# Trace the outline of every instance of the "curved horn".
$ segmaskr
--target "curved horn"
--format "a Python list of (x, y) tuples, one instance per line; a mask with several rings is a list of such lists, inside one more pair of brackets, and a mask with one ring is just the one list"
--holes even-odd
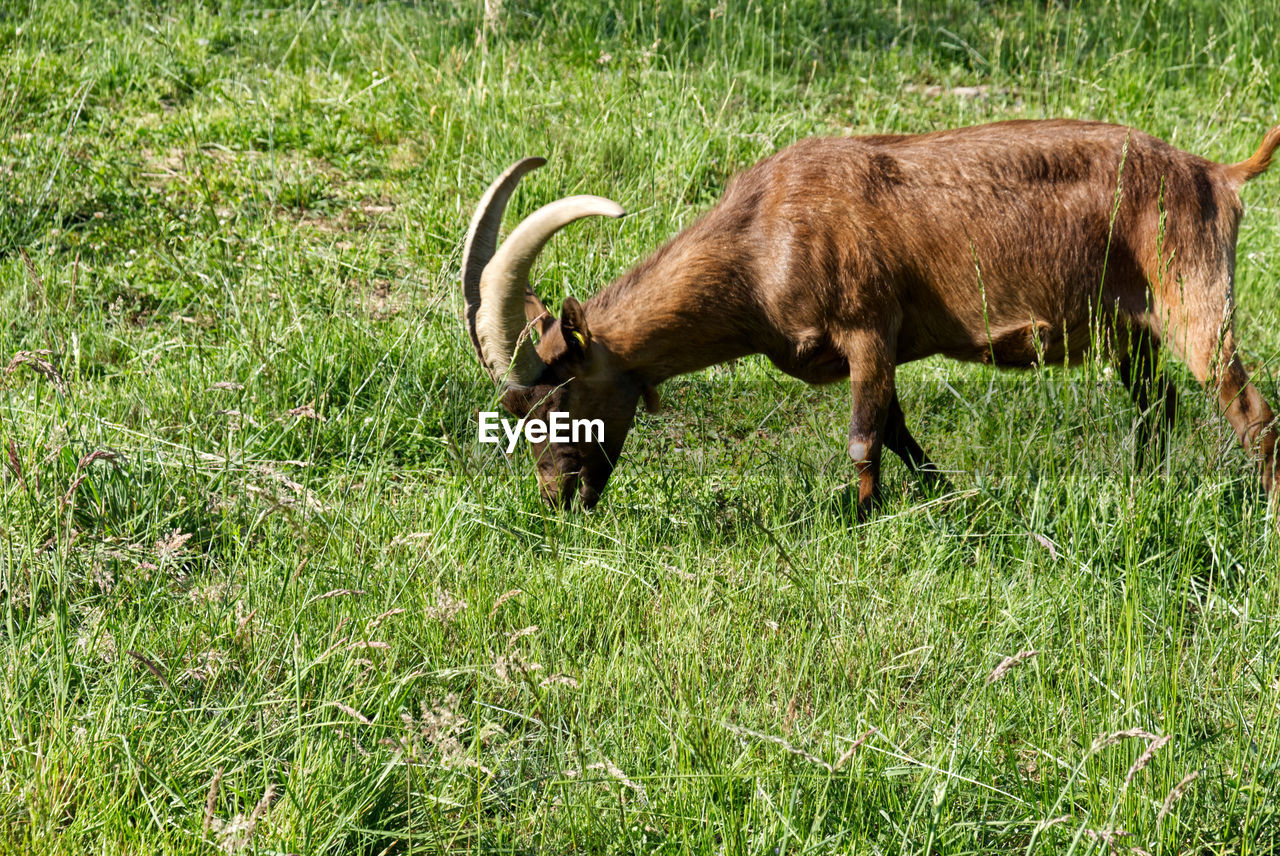
[(481, 363), (487, 367), (476, 330), (476, 316), (480, 303), (480, 284), (482, 272), (497, 248), (501, 220), (510, 197), (521, 178), (527, 173), (544, 165), (547, 161), (539, 156), (523, 159), (511, 165), (488, 188), (478, 204), (469, 227), (465, 242), (462, 266), (462, 276), (465, 306), (465, 318), (469, 334)]
[(601, 197), (584, 195), (565, 198), (545, 205), (523, 220), (495, 252), (481, 274), (479, 286), (479, 305), (476, 311), (474, 329), (482, 361), (495, 378), (508, 377), (510, 384), (528, 385), (540, 374), (543, 364), (528, 337), (520, 338), (526, 327), (525, 305), (525, 286), (532, 266), (542, 248), (555, 232), (572, 222), (587, 216), (622, 217), (626, 212), (613, 201)]

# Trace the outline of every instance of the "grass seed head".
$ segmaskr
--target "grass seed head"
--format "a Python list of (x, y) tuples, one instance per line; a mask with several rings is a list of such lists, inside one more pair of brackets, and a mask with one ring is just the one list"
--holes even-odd
[(173, 529), (163, 538), (156, 542), (155, 549), (157, 556), (162, 560), (171, 558), (179, 554), (185, 549), (185, 545), (192, 537), (192, 533), (183, 533), (177, 529)]
[(1014, 655), (1004, 658), (988, 676), (985, 683), (989, 685), (1001, 680), (1008, 672), (1021, 663), (1040, 653), (1036, 650), (1021, 650)]
[(364, 725), (373, 725), (372, 721), (354, 707), (338, 702), (332, 702), (331, 704), (347, 715)]
[(383, 622), (392, 617), (405, 613), (406, 609), (397, 607), (383, 612), (369, 620), (366, 626), (368, 631), (372, 631), (378, 628)]
[(1141, 756), (1134, 762), (1125, 779), (1124, 786), (1127, 787), (1138, 774), (1149, 765), (1155, 754), (1171, 740), (1173, 736), (1167, 735), (1151, 741)]
[(833, 766), (833, 770), (840, 770), (845, 764), (849, 762), (857, 751), (878, 729), (872, 727), (863, 732), (845, 752), (840, 757)]
[(1193, 771), (1188, 774), (1173, 787), (1166, 796), (1157, 817), (1157, 822), (1162, 821), (1171, 811), (1175, 803), (1181, 799), (1192, 783), (1198, 779), (1200, 775), (1199, 771)]
[(522, 589), (516, 588), (508, 591), (500, 595), (494, 602), (491, 608), (490, 617), (492, 618), (505, 603), (513, 598), (523, 594)]
[(66, 394), (67, 386), (63, 377), (50, 361), (44, 357), (53, 353), (50, 351), (42, 350), (38, 351), (18, 351), (5, 369), (5, 376), (13, 374), (21, 366), (25, 366), (47, 380), (61, 393)]
[(500, 680), (505, 683), (512, 683), (520, 680), (523, 676), (542, 669), (541, 663), (527, 661), (518, 651), (510, 654), (501, 656), (493, 663), (495, 673)]
[(1091, 752), (1096, 752), (1125, 740), (1139, 738), (1147, 740), (1156, 740), (1157, 736), (1139, 727), (1113, 732), (1095, 739), (1091, 747)]
[(443, 624), (449, 624), (463, 611), (468, 607), (467, 602), (442, 589), (437, 589), (435, 605), (427, 608), (425, 614), (428, 619), (439, 621)]
[(220, 766), (216, 771), (211, 782), (206, 798), (205, 811), (202, 827), (204, 834), (208, 835), (212, 824), (215, 819), (214, 813), (216, 808), (216, 804), (224, 768)]
[(1132, 833), (1122, 829), (1104, 830), (1091, 830), (1085, 829), (1085, 834), (1090, 838), (1097, 842), (1106, 846), (1109, 852), (1114, 852), (1116, 848), (1121, 844), (1120, 839), (1124, 838), (1131, 837)]
[(513, 644), (522, 638), (538, 633), (541, 628), (537, 625), (531, 625), (517, 630), (508, 635), (508, 644)]

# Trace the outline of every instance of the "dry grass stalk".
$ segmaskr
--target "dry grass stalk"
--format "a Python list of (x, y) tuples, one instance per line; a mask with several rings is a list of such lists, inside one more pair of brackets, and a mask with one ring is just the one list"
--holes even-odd
[[(220, 581), (203, 586), (195, 587), (187, 593), (193, 604), (220, 604), (235, 596), (239, 592), (236, 588), (225, 581)], [(148, 562), (141, 562), (137, 567), (150, 570), (158, 570), (158, 566)]]
[(96, 461), (105, 460), (118, 470), (121, 469), (118, 460), (120, 456), (117, 452), (107, 449), (100, 449), (86, 455), (80, 459), (77, 465), (76, 472), (80, 473)]
[(339, 702), (331, 702), (332, 705), (352, 718), (365, 725), (373, 725), (372, 721), (355, 708)]
[(353, 595), (357, 596), (365, 594), (365, 590), (340, 588), (328, 591), (319, 595), (315, 596), (308, 601), (308, 603), (336, 597)]
[(367, 626), (367, 630), (372, 631), (376, 629), (387, 619), (396, 615), (402, 614), (407, 611), (403, 608), (394, 608), (381, 613), (368, 621)]
[(225, 823), (215, 818), (212, 825), (219, 838), (219, 849), (226, 853), (235, 853), (247, 847), (251, 842), (259, 822), (276, 798), (277, 785), (271, 784), (266, 789), (262, 797), (247, 818), (238, 813), (232, 821)]
[(405, 546), (415, 541), (424, 541), (432, 538), (432, 533), (426, 532), (413, 532), (402, 535), (397, 535), (388, 544), (387, 549), (393, 549), (401, 546)]
[(1129, 837), (1133, 834), (1122, 829), (1108, 830), (1091, 830), (1085, 829), (1085, 834), (1095, 841), (1106, 845), (1109, 851), (1113, 851), (1120, 843), (1119, 839)]
[(1151, 741), (1144, 752), (1134, 763), (1128, 772), (1124, 784), (1126, 788), (1140, 772), (1145, 769), (1158, 751), (1171, 741), (1172, 736), (1167, 735)]
[(1050, 553), (1051, 557), (1055, 560), (1059, 558), (1059, 554), (1053, 542), (1045, 536), (1039, 533), (1031, 532), (1033, 538)]
[(326, 419), (316, 411), (313, 403), (308, 403), (289, 410), (288, 415), (294, 417), (301, 419), (310, 419), (320, 421), (326, 421)]
[(299, 501), (306, 512), (325, 512), (325, 506), (309, 491), (301, 484), (288, 478), (286, 475), (268, 467), (261, 467), (257, 470), (275, 483), (286, 488), (288, 493), (282, 492), (271, 487), (263, 487), (246, 481), (244, 488), (249, 494), (262, 497), (273, 503), (269, 510), (263, 513), (268, 514), (279, 509), (291, 509), (299, 506)]
[(1171, 811), (1175, 803), (1180, 800), (1192, 783), (1199, 778), (1199, 771), (1194, 771), (1184, 776), (1169, 792), (1165, 798), (1158, 814), (1157, 822), (1162, 821)]
[(779, 746), (787, 752), (809, 762), (821, 767), (829, 772), (835, 771), (833, 765), (818, 757), (802, 749), (791, 744), (781, 737), (756, 731), (732, 724), (725, 723), (724, 727), (735, 734), (750, 737)]
[(385, 739), (378, 742), (403, 752), (407, 763), (426, 763), (428, 754), (424, 749), (434, 749), (439, 756), (440, 763), (447, 769), (473, 768), (491, 776), (494, 772), (470, 755), (460, 739), (466, 731), (470, 721), (458, 711), (460, 699), (457, 694), (449, 693), (441, 703), (431, 706), (422, 702), (420, 718), (416, 720), (407, 712), (402, 712), (399, 717), (409, 733), (395, 740)]
[(483, 0), (483, 24), (485, 30), (492, 30), (496, 29), (501, 14), (502, 0)]
[(1039, 653), (1038, 650), (1021, 650), (1014, 655), (1004, 658), (989, 675), (986, 680), (986, 684), (990, 685), (1003, 678), (1011, 669), (1030, 658), (1035, 656)]
[(44, 282), (35, 267), (25, 248), (19, 248), (19, 252), (27, 272), (29, 279), (43, 299), (45, 292), (45, 287)]
[(255, 807), (250, 817), (251, 825), (255, 826), (258, 821), (274, 802), (278, 791), (278, 786), (273, 783), (266, 788), (263, 795)]
[(28, 490), (24, 475), (23, 469), (18, 455), (14, 439), (10, 438), (6, 448), (7, 454), (7, 462), (10, 469), (18, 480), (23, 492), (27, 492)]
[(449, 623), (468, 606), (467, 602), (456, 597), (443, 589), (438, 589), (436, 593), (436, 604), (426, 609), (425, 614), (428, 619), (437, 620), (445, 624)]
[(71, 504), (76, 490), (87, 478), (88, 474), (83, 474), (76, 477), (70, 485), (68, 489), (60, 501), (61, 506), (65, 508)]
[(52, 351), (42, 350), (36, 351), (18, 351), (8, 365), (5, 371), (6, 376), (10, 375), (23, 365), (47, 379), (60, 392), (64, 394), (67, 392), (67, 386), (62, 376), (49, 360), (45, 359), (45, 356), (52, 355)]
[(382, 641), (372, 640), (370, 641), (358, 641), (350, 643), (347, 647), (347, 650), (352, 650), (364, 648), (384, 649), (390, 649), (389, 643)]
[(178, 529), (174, 529), (163, 538), (156, 542), (155, 548), (157, 556), (162, 560), (174, 557), (184, 550), (186, 542), (192, 538), (192, 533), (182, 533)]
[(90, 574), (90, 578), (94, 584), (98, 587), (99, 591), (105, 594), (110, 594), (114, 588), (115, 582), (115, 577), (111, 570), (100, 561), (95, 560), (91, 568)]
[(579, 683), (576, 679), (569, 675), (564, 673), (559, 673), (552, 675), (540, 682), (539, 686), (544, 689), (557, 685), (562, 685), (574, 689), (578, 688)]
[(490, 618), (494, 617), (499, 609), (508, 601), (513, 598), (523, 594), (521, 589), (517, 588), (508, 591), (499, 596), (494, 602), (490, 614)]
[(202, 683), (213, 680), (219, 675), (227, 661), (227, 656), (221, 652), (211, 650), (195, 655), (190, 662), (194, 664), (182, 672), (182, 678), (190, 678)]
[(1149, 741), (1158, 739), (1157, 735), (1151, 733), (1141, 728), (1134, 728), (1115, 732), (1096, 738), (1091, 747), (1090, 752), (1094, 753), (1127, 739), (1141, 738)]
[(72, 276), (66, 302), (64, 308), (64, 313), (70, 314), (78, 286), (79, 276), (81, 265), (81, 253), (77, 251), (72, 270)]
[(204, 817), (202, 827), (203, 834), (207, 836), (210, 830), (212, 821), (214, 820), (214, 814), (221, 781), (223, 776), (224, 768), (220, 766), (216, 771), (211, 782), (206, 799)]
[(627, 777), (625, 773), (606, 757), (603, 762), (589, 765), (585, 769), (586, 771), (597, 770), (603, 770), (611, 777), (638, 794), (641, 804), (647, 804), (647, 794), (643, 786), (636, 783)]
[[(258, 609), (254, 609), (238, 618), (235, 632), (233, 638), (235, 642), (242, 644), (250, 641), (252, 634), (250, 633), (251, 623), (258, 613)], [(238, 601), (236, 605), (238, 612), (241, 607)]]
[(316, 662), (322, 662), (337, 651), (345, 648), (349, 642), (349, 637), (343, 636), (334, 643), (322, 653)]
[(494, 666), (495, 673), (499, 679), (505, 683), (515, 681), (542, 669), (541, 663), (527, 661), (519, 652), (513, 652), (512, 654), (501, 656), (495, 661)]
[(541, 628), (537, 625), (531, 625), (517, 630), (508, 635), (508, 644), (513, 644), (520, 639), (538, 633)]
[(1063, 815), (1054, 818), (1041, 820), (1036, 824), (1035, 832), (1038, 833), (1053, 826), (1067, 823), (1071, 821), (1071, 815)]
[(832, 766), (833, 771), (841, 769), (847, 763), (848, 763), (856, 752), (878, 729), (872, 727), (863, 732)]
[(167, 691), (171, 688), (168, 680), (156, 663), (144, 655), (137, 651), (130, 649), (125, 652), (140, 663), (160, 681)]
[(87, 479), (88, 475), (84, 470), (97, 460), (106, 460), (119, 470), (119, 465), (116, 461), (118, 454), (109, 450), (98, 450), (81, 458), (77, 465), (77, 475), (61, 499), (61, 504), (64, 508), (70, 505), (78, 487)]

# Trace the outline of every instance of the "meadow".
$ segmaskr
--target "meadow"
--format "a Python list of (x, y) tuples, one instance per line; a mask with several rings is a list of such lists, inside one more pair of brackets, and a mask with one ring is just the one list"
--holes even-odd
[[(591, 514), (551, 512), (540, 501), (529, 456), (477, 443), (477, 411), (500, 409), (460, 321), (459, 257), (471, 209), (490, 180), (519, 156), (548, 157), (517, 193), (506, 223), (559, 196), (590, 192), (615, 198), (631, 216), (578, 224), (552, 242), (534, 274), (547, 303), (590, 296), (708, 209), (733, 173), (802, 136), (921, 131), (1008, 118), (1079, 117), (1126, 123), (1217, 161), (1242, 160), (1280, 116), (1280, 7), (1275, 0), (940, 0), (699, 0), (335, 2), (0, 1), (0, 854), (147, 853), (1268, 854), (1280, 851), (1280, 537), (1250, 462), (1187, 370), (1169, 365), (1183, 405), (1161, 461), (1135, 466), (1137, 412), (1105, 363), (1010, 373), (935, 358), (900, 368), (898, 386), (913, 433), (950, 476), (952, 490), (928, 493), (895, 458), (885, 464), (885, 506), (861, 525), (851, 512), (847, 387), (810, 388), (753, 357), (666, 383), (661, 412), (640, 415), (603, 502)], [(1235, 288), (1241, 354), (1266, 398), (1280, 404), (1280, 169), (1247, 185)]]

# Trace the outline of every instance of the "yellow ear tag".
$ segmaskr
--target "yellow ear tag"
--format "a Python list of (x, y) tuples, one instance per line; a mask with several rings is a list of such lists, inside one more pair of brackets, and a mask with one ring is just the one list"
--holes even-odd
[(581, 348), (585, 350), (587, 346), (586, 338), (582, 332), (578, 330), (572, 330), (571, 335), (577, 342)]

